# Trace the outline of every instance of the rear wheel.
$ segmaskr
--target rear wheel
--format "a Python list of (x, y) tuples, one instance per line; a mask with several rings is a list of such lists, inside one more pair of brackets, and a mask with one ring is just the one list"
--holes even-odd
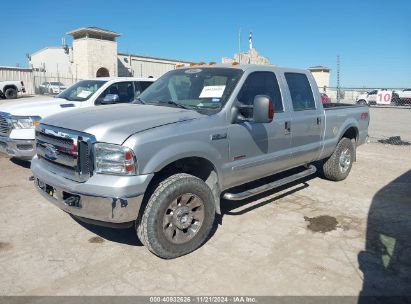
[(207, 239), (211, 231), (215, 217), (215, 209), (214, 198), (211, 189), (200, 179), (189, 174), (179, 173), (171, 176), (160, 183), (151, 196), (140, 221), (137, 226), (137, 233), (142, 243), (153, 253), (162, 258), (169, 259), (178, 257), (189, 253), (200, 247)]
[(7, 99), (16, 99), (17, 97), (17, 90), (13, 88), (10, 88), (6, 89), (4, 94)]
[(340, 181), (345, 179), (349, 175), (355, 155), (355, 147), (353, 141), (347, 138), (342, 138), (339, 142), (333, 154), (324, 162), (323, 167), (323, 171), (325, 178), (334, 181)]

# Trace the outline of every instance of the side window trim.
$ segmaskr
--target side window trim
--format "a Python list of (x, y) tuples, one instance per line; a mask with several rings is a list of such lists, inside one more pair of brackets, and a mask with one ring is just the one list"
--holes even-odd
[(136, 93), (137, 91), (141, 94), (143, 90), (142, 89), (141, 85), (139, 81), (133, 81), (132, 84), (133, 82), (134, 98), (135, 99), (139, 96), (136, 96)]

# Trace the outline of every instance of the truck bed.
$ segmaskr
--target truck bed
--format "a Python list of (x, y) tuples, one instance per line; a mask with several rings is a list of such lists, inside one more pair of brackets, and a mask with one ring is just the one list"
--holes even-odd
[(329, 110), (345, 108), (360, 107), (365, 106), (363, 105), (354, 104), (344, 103), (323, 103), (323, 107), (325, 110)]

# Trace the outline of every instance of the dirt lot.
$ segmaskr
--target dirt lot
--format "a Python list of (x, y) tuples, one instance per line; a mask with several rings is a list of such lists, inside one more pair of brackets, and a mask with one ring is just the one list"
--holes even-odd
[(224, 202), (222, 223), (204, 246), (193, 253), (175, 260), (162, 260), (149, 253), (141, 244), (132, 230), (114, 230), (78, 223), (68, 215), (48, 203), (37, 193), (29, 179), (31, 174), (27, 164), (0, 157), (0, 295), (217, 295), (358, 295), (361, 291), (365, 294), (411, 294), (411, 146), (395, 146), (378, 143), (378, 139), (398, 135), (411, 142), (411, 109), (371, 109), (372, 122), (370, 128), (371, 142), (358, 148), (357, 160), (348, 179), (342, 182), (334, 183), (316, 177), (244, 202)]

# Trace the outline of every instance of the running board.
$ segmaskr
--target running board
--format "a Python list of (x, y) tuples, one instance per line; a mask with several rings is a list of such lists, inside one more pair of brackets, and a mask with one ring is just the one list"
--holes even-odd
[(310, 175), (314, 174), (317, 170), (315, 166), (310, 165), (307, 169), (301, 172), (278, 180), (258, 187), (253, 189), (247, 190), (243, 192), (237, 193), (225, 193), (223, 198), (229, 200), (242, 200), (256, 195), (279, 187)]

